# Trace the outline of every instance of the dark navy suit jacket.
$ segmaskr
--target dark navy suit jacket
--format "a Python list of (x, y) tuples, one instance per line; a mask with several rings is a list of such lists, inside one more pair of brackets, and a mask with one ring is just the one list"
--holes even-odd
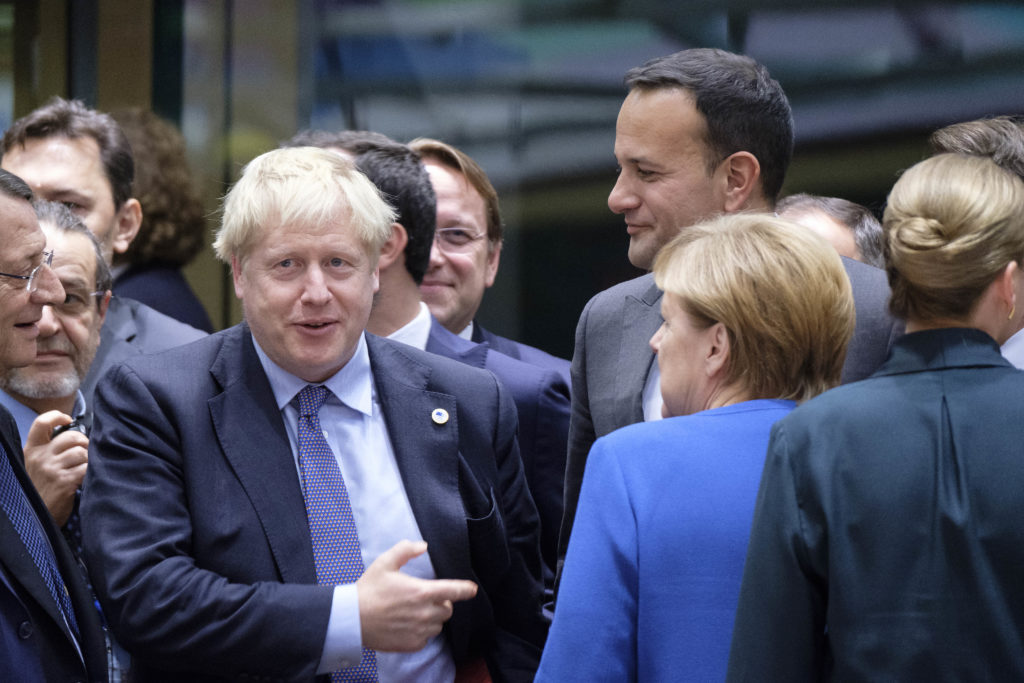
[(562, 505), (570, 407), (568, 386), (559, 374), (496, 352), (486, 343), (479, 344), (463, 339), (445, 328), (433, 317), (426, 350), (494, 373), (511, 394), (516, 405), (519, 418), (518, 438), (526, 479), (540, 515), (542, 556), (545, 562), (545, 584), (550, 587), (553, 582), (559, 527), (563, 511)]
[(991, 337), (977, 329), (916, 331), (897, 341), (887, 362), (869, 379), (836, 388), (799, 407), (774, 427), (756, 505), (734, 630), (728, 677), (729, 681), (1024, 681), (1024, 495), (1024, 373), (1010, 366)]
[[(132, 654), (138, 681), (203, 681), (251, 679), (314, 681), (331, 607), (332, 587), (317, 585), (304, 501), (285, 427), (246, 325), (241, 324), (192, 344), (162, 353), (133, 358), (112, 370), (98, 387), (82, 513), (87, 530), (85, 552), (97, 591), (118, 638)], [(505, 389), (489, 374), (408, 346), (366, 335), (375, 384), (402, 480), (437, 577), (472, 579), (481, 587), (475, 599), (457, 603), (445, 630), (456, 664), (484, 657), (494, 681), (531, 681), (547, 631), (541, 610), (541, 573), (537, 513), (527, 490), (515, 436), (515, 409)], [(436, 408), (445, 408), (451, 419), (438, 425), (431, 417)]]
[(80, 657), (62, 614), (6, 513), (0, 507), (0, 681), (18, 682), (87, 680), (93, 683), (105, 682), (107, 678), (105, 643), (97, 612), (79, 569), (58, 528), (35, 490), (24, 469), (21, 443), (15, 423), (6, 409), (0, 407), (0, 443), (52, 547), (62, 576), (71, 597), (79, 632), (77, 641), (82, 653)]
[(478, 343), (487, 343), (492, 348), (515, 359), (549, 370), (553, 370), (561, 375), (567, 386), (571, 386), (570, 364), (568, 360), (554, 356), (540, 349), (497, 335), (482, 327), (479, 322), (474, 321), (472, 340)]
[(174, 266), (157, 264), (148, 264), (139, 266), (132, 266), (119, 275), (113, 284), (113, 290), (116, 295), (134, 299), (165, 315), (195, 328), (209, 333), (214, 330), (207, 312), (186, 280), (180, 268)]

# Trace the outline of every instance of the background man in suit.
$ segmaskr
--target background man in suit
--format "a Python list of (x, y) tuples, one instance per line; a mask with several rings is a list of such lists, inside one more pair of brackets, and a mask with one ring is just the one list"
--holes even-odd
[(374, 132), (348, 131), (335, 135), (308, 131), (295, 136), (290, 144), (307, 141), (316, 146), (342, 151), (354, 157), (356, 165), (395, 207), (396, 217), (379, 259), (380, 284), (367, 325), (367, 331), (494, 372), (513, 397), (519, 418), (518, 440), (526, 478), (541, 519), (541, 547), (545, 565), (545, 587), (553, 585), (558, 530), (562, 513), (562, 495), (569, 416), (569, 389), (561, 375), (501, 354), (492, 349), (457, 336), (440, 324), (421, 300), (419, 286), (426, 272), (435, 235), (436, 203), (431, 181), (418, 155), (407, 146)]
[[(55, 202), (36, 201), (35, 210), (49, 249), (54, 250), (53, 269), (66, 292), (63, 301), (44, 307), (40, 321), (36, 356), (31, 364), (23, 367), (4, 367), (0, 373), (0, 402), (15, 418), (25, 450), (26, 469), (54, 519), (63, 527), (72, 513), (76, 492), (86, 472), (88, 440), (85, 434), (89, 421), (86, 403), (78, 388), (87, 373), (99, 343), (100, 331), (110, 297), (111, 277), (96, 238), (66, 207)], [(68, 429), (51, 438), (54, 428), (72, 423), (73, 418), (82, 429)], [(65, 529), (73, 535), (81, 530)]]
[[(13, 681), (72, 680), (105, 681), (107, 677), (105, 647), (98, 616), (74, 560), (57, 527), (26, 474), (18, 430), (8, 411), (0, 408), (0, 679)], [(62, 303), (65, 294), (44, 253), (45, 240), (30, 203), (31, 191), (21, 179), (0, 169), (0, 238), (4, 246), (0, 262), (0, 365), (2, 369), (25, 366), (34, 361), (43, 306)]]
[[(717, 214), (748, 210), (771, 210), (781, 188), (794, 146), (790, 106), (779, 84), (755, 60), (716, 49), (691, 49), (650, 61), (626, 74), (628, 93), (618, 116), (614, 152), (621, 171), (608, 199), (609, 209), (624, 216), (630, 239), (628, 257), (633, 266), (649, 270), (656, 254), (679, 230)], [(661, 417), (661, 402), (658, 367), (648, 341), (663, 321), (659, 311), (661, 295), (649, 273), (600, 293), (588, 302), (578, 323), (572, 370), (572, 408), (564, 501), (565, 509), (559, 537), (559, 562), (565, 557), (589, 448), (597, 438), (625, 425)], [(891, 340), (902, 328), (887, 312), (888, 289), (883, 271), (848, 259), (843, 260), (854, 291), (857, 321), (843, 372), (843, 382), (866, 377), (884, 360)]]
[[(88, 108), (80, 102), (56, 98), (16, 121), (7, 129), (0, 144), (0, 166), (24, 179), (39, 197), (68, 205), (101, 242), (105, 260), (111, 264), (114, 253), (124, 253), (139, 230), (142, 215), (139, 203), (132, 195), (134, 165), (130, 147), (121, 129), (109, 115)], [(90, 399), (97, 381), (112, 365), (130, 356), (166, 349), (200, 338), (204, 333), (158, 312), (131, 298), (113, 297), (101, 333), (101, 344), (81, 390), (86, 400)]]
[(482, 327), (475, 319), (486, 289), (493, 285), (499, 266), (503, 232), (497, 192), (480, 166), (461, 150), (437, 140), (422, 138), (410, 142), (410, 147), (423, 158), (437, 197), (437, 238), (432, 249), (427, 273), (420, 287), (423, 298), (436, 318), (450, 331), (478, 343), (486, 342), (499, 351), (519, 360), (561, 373), (569, 385), (569, 362), (535, 348), (494, 334)]
[(306, 148), (272, 150), (251, 162), (227, 196), (215, 249), (231, 266), (247, 322), (182, 348), (129, 360), (111, 371), (98, 388), (91, 457), (82, 506), (88, 565), (115, 632), (132, 655), (138, 680), (220, 680), (244, 677), (312, 681), (316, 674), (344, 670), (362, 680), (452, 680), (457, 672), (487, 670), (495, 681), (531, 681), (547, 629), (542, 615), (537, 516), (524, 479), (515, 436), (515, 409), (505, 390), (488, 373), (363, 332), (378, 285), (377, 260), (395, 217), (371, 183), (339, 154)]

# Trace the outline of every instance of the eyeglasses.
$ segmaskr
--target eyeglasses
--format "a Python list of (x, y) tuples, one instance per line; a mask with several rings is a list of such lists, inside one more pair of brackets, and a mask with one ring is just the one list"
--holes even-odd
[(459, 227), (453, 227), (436, 230), (435, 234), (435, 242), (440, 250), (449, 253), (465, 253), (471, 250), (473, 242), (486, 237), (483, 233), (479, 234), (475, 234), (468, 229)]
[(30, 293), (37, 291), (38, 283), (38, 276), (41, 270), (44, 266), (49, 267), (51, 266), (54, 254), (53, 250), (47, 250), (42, 253), (43, 258), (40, 264), (32, 269), (28, 275), (20, 275), (0, 272), (0, 276), (27, 281), (26, 286), (26, 290)]

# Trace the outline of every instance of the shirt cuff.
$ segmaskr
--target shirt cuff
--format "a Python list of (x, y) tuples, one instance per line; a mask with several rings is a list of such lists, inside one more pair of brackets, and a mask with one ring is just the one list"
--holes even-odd
[(362, 656), (361, 629), (359, 616), (358, 595), (355, 582), (336, 586), (333, 593), (332, 605), (321, 659), (317, 671), (318, 675), (349, 668), (359, 664)]

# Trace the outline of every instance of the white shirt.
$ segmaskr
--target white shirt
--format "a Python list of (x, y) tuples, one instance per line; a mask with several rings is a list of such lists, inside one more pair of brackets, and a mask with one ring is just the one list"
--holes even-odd
[[(420, 542), (422, 538), (406, 494), (375, 388), (364, 334), (349, 362), (323, 384), (331, 393), (318, 414), (325, 437), (335, 454), (348, 492), (359, 537), (364, 567), (368, 567), (380, 555), (402, 539)], [(355, 666), (360, 662), (362, 644), (356, 583), (336, 586), (318, 674)], [(455, 667), (443, 635), (439, 634), (421, 651), (414, 653), (376, 653), (380, 681), (454, 680)], [(254, 344), (284, 421), (298, 473), (297, 435), (298, 411), (292, 400), (308, 383), (280, 368), (266, 355), (254, 338)], [(404, 573), (424, 579), (437, 578), (427, 553), (409, 561), (402, 569)], [(358, 444), (358, 449), (350, 448), (349, 444)]]
[(469, 324), (461, 331), (458, 334), (458, 336), (470, 341), (472, 341), (472, 338), (474, 330), (474, 321), (471, 320)]
[(408, 323), (394, 332), (387, 336), (387, 338), (404, 343), (420, 350), (425, 350), (430, 334), (432, 323), (432, 316), (426, 304), (421, 301), (419, 313)]
[(660, 386), (660, 369), (657, 362), (657, 358), (655, 357), (645, 383), (642, 397), (643, 405), (644, 421), (648, 422), (662, 419), (662, 409), (663, 401)]

